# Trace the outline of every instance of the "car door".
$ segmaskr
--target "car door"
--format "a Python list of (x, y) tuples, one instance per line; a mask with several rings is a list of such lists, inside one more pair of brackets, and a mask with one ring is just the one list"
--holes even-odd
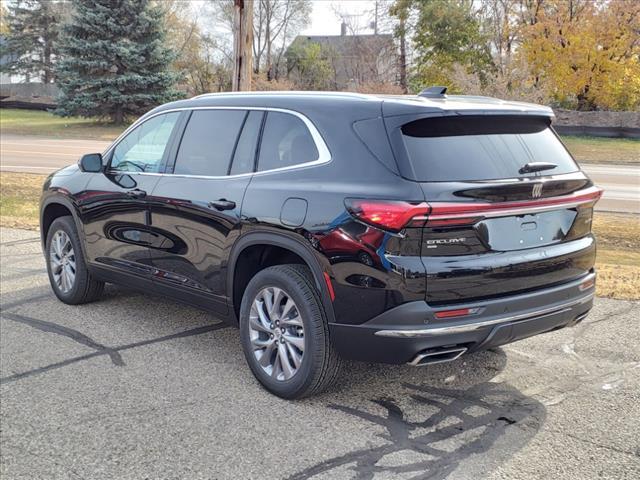
[(168, 293), (177, 288), (182, 299), (198, 304), (204, 304), (221, 313), (227, 313), (225, 282), (221, 270), (231, 247), (240, 230), (240, 215), (243, 198), (254, 168), (256, 148), (263, 112), (237, 109), (195, 109), (189, 116), (173, 163), (155, 186), (150, 204), (152, 227), (169, 239), (165, 244), (151, 247), (152, 263), (157, 270), (154, 280), (167, 288)]
[(106, 167), (104, 173), (97, 173), (90, 180), (84, 193), (77, 199), (86, 239), (86, 252), (89, 262), (135, 275), (150, 275), (152, 271), (148, 246), (164, 241), (159, 235), (149, 228), (148, 196), (158, 181), (163, 170), (183, 113), (178, 111), (154, 116), (140, 123), (109, 149), (105, 156)]

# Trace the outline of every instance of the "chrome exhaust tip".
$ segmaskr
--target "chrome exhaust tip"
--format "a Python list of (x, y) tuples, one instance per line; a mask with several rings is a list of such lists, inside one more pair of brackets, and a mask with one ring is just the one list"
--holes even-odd
[(467, 347), (458, 347), (454, 348), (447, 348), (436, 350), (422, 352), (417, 354), (412, 361), (408, 362), (408, 365), (415, 366), (422, 366), (453, 361), (457, 359), (467, 351)]
[(581, 322), (589, 315), (590, 311), (588, 311), (576, 317), (571, 324), (571, 326), (574, 326)]

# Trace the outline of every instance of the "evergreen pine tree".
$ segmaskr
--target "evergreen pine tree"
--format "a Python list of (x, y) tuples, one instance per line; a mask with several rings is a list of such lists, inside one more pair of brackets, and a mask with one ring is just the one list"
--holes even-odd
[(39, 79), (44, 83), (51, 83), (54, 79), (54, 64), (57, 54), (57, 42), (64, 19), (68, 11), (68, 5), (62, 2), (54, 2), (50, 0), (18, 0), (7, 4), (6, 19), (6, 38), (1, 46), (0, 55), (8, 59), (2, 67), (2, 73), (22, 75), (28, 80)]
[(178, 76), (169, 69), (174, 56), (173, 51), (165, 45), (163, 11), (148, 0), (72, 0), (74, 10), (71, 22), (65, 27), (61, 45), (62, 58), (57, 66), (57, 77), (61, 93), (55, 113), (63, 116), (108, 117), (115, 123), (122, 123), (127, 116), (137, 116), (147, 111), (152, 107), (180, 97), (180, 93), (173, 88)]

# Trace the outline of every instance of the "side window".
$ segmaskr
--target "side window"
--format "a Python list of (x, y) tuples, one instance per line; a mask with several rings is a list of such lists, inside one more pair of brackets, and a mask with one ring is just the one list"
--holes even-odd
[(250, 111), (245, 123), (236, 148), (230, 173), (233, 175), (253, 172), (256, 150), (256, 146), (264, 113), (260, 111)]
[(269, 111), (267, 117), (262, 136), (258, 166), (258, 171), (263, 171), (286, 167), (313, 161), (320, 157), (314, 141), (304, 122), (299, 118), (291, 114)]
[(180, 112), (172, 112), (154, 117), (144, 122), (133, 130), (115, 147), (111, 160), (110, 168), (113, 170), (129, 172), (159, 172), (169, 140), (180, 116)]
[(230, 163), (239, 134), (247, 112), (240, 110), (224, 110), (196, 110), (192, 113), (181, 141), (177, 156), (174, 170), (174, 174), (181, 174), (211, 176), (223, 176), (227, 175)]

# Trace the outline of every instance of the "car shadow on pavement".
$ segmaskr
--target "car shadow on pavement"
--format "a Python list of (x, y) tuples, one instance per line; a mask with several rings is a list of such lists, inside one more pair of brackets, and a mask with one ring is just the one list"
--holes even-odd
[(289, 477), (290, 479), (325, 478), (349, 478), (364, 479), (387, 478), (436, 479), (448, 477), (458, 468), (464, 471), (461, 478), (482, 478), (506, 461), (529, 442), (543, 424), (546, 414), (544, 405), (508, 384), (489, 381), (506, 367), (507, 357), (502, 348), (470, 355), (451, 363), (419, 368), (398, 366), (348, 364), (343, 372), (338, 393), (327, 393), (322, 397), (328, 408), (361, 420), (364, 427), (376, 426), (378, 430), (379, 446), (356, 449), (309, 466)]

